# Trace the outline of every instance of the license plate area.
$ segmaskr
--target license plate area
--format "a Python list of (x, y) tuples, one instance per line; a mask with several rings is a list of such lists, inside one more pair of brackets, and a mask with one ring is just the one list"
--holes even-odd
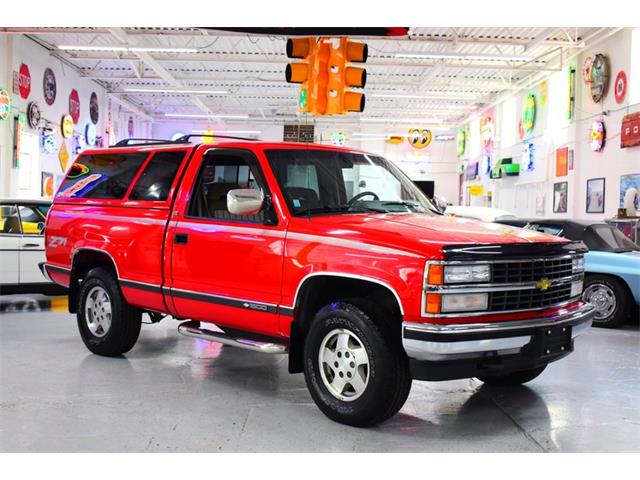
[(572, 345), (572, 326), (555, 326), (542, 328), (538, 332), (540, 355), (544, 357), (549, 356), (553, 356), (565, 353), (571, 351)]

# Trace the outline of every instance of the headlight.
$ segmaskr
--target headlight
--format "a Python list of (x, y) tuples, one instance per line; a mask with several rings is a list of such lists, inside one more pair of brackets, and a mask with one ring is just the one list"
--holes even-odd
[(488, 293), (481, 293), (477, 294), (442, 295), (441, 310), (443, 312), (462, 312), (486, 310), (488, 306)]
[(484, 282), (490, 282), (490, 269), (489, 265), (448, 265), (444, 267), (444, 284), (459, 283)]
[(572, 272), (575, 273), (579, 273), (584, 271), (584, 269), (585, 263), (583, 255), (578, 257), (574, 257), (572, 260)]

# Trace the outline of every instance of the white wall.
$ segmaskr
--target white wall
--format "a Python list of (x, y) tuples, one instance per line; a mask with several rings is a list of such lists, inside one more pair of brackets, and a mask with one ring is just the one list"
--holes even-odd
[[(640, 85), (638, 68), (631, 69), (632, 47), (632, 35), (635, 35), (636, 48), (632, 55), (640, 58), (640, 33), (625, 29), (575, 58), (571, 63), (576, 67), (575, 116), (570, 122), (566, 117), (566, 107), (568, 92), (567, 69), (547, 77), (548, 96), (545, 106), (540, 103), (540, 84), (533, 86), (496, 106), (499, 136), (497, 140), (495, 160), (505, 157), (512, 157), (515, 162), (521, 158), (525, 141), (535, 145), (535, 167), (533, 171), (522, 171), (519, 177), (491, 180), (485, 176), (464, 184), (482, 184), (493, 190), (493, 206), (510, 211), (524, 217), (536, 217), (536, 197), (543, 197), (545, 205), (543, 216), (592, 219), (597, 220), (615, 216), (619, 205), (620, 175), (640, 172), (640, 147), (620, 149), (620, 131), (622, 118), (625, 114), (640, 111), (640, 105), (629, 103)], [(607, 93), (603, 101), (597, 104), (592, 101), (582, 78), (582, 67), (585, 57), (603, 52), (608, 58), (611, 76)], [(603, 214), (586, 213), (586, 183), (588, 179), (604, 177), (606, 185), (605, 200), (605, 210)], [(521, 116), (523, 98), (529, 93), (535, 93), (537, 101), (536, 126), (531, 134), (520, 140), (517, 123)], [(604, 119), (607, 132), (606, 147), (600, 152), (592, 151), (589, 142), (589, 129), (593, 120)], [(556, 177), (555, 164), (556, 148), (567, 147), (574, 152), (574, 168), (564, 177)], [(568, 181), (568, 205), (566, 214), (553, 213), (553, 183)], [(620, 70), (625, 70), (629, 83), (627, 95), (621, 106), (615, 101), (613, 86), (615, 77)], [(477, 136), (477, 125), (473, 121), (469, 126), (471, 137)]]
[[(41, 197), (41, 172), (49, 172), (54, 175), (54, 179), (60, 181), (64, 172), (58, 159), (58, 151), (52, 154), (47, 154), (38, 146), (28, 171), (13, 167), (13, 117), (20, 113), (25, 114), (29, 102), (35, 101), (40, 108), (43, 118), (49, 121), (55, 129), (55, 139), (59, 147), (63, 139), (59, 129), (62, 116), (68, 112), (68, 98), (72, 89), (77, 89), (80, 100), (80, 118), (75, 127), (75, 132), (84, 135), (85, 126), (91, 122), (89, 110), (90, 95), (93, 91), (97, 94), (99, 102), (99, 118), (96, 128), (98, 137), (104, 135), (108, 114), (111, 109), (112, 120), (117, 124), (119, 118), (129, 116), (121, 107), (108, 101), (105, 89), (93, 81), (83, 78), (74, 70), (50, 55), (47, 50), (22, 35), (0, 35), (0, 88), (6, 88), (12, 95), (12, 113), (9, 119), (0, 122), (0, 196), (26, 198)], [(31, 78), (31, 90), (27, 99), (21, 99), (19, 92), (13, 93), (13, 71), (18, 71), (22, 62), (28, 66)], [(43, 86), (43, 76), (46, 68), (51, 68), (56, 76), (57, 94), (54, 103), (50, 106), (44, 101)], [(35, 137), (40, 145), (40, 130), (36, 131), (25, 125), (23, 141)], [(68, 167), (74, 159), (73, 148), (73, 139), (65, 139), (70, 156)], [(25, 186), (25, 177), (29, 178), (29, 188), (20, 188), (20, 178)], [(125, 128), (118, 132), (117, 138), (127, 137)], [(136, 123), (142, 131), (144, 123), (135, 117)]]

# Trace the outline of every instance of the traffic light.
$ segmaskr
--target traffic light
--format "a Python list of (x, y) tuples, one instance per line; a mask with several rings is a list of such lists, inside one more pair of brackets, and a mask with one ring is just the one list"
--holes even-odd
[(315, 115), (342, 114), (351, 111), (363, 111), (365, 103), (364, 94), (350, 91), (350, 87), (364, 88), (366, 81), (366, 73), (364, 69), (350, 66), (348, 62), (367, 62), (367, 44), (348, 41), (347, 38), (334, 39), (323, 37), (305, 37), (288, 40), (286, 49), (288, 58), (304, 59), (303, 62), (287, 64), (285, 75), (288, 83), (300, 83), (298, 107), (301, 112), (309, 112)]
[(339, 39), (338, 45), (331, 49), (331, 55), (329, 61), (329, 80), (327, 88), (327, 107), (326, 114), (343, 114), (351, 111), (362, 112), (365, 106), (365, 94), (348, 90), (352, 87), (364, 88), (366, 81), (366, 69), (349, 66), (349, 62), (365, 63), (368, 55), (368, 48), (365, 43), (353, 42), (344, 37)]

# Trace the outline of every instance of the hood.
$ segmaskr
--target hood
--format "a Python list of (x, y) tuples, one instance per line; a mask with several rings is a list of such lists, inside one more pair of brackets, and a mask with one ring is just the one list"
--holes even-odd
[(423, 253), (447, 245), (470, 245), (552, 243), (556, 244), (569, 243), (564, 239), (531, 230), (451, 216), (407, 213), (391, 213), (387, 214), (353, 214), (312, 216), (311, 224), (322, 229), (323, 234), (345, 238)]

